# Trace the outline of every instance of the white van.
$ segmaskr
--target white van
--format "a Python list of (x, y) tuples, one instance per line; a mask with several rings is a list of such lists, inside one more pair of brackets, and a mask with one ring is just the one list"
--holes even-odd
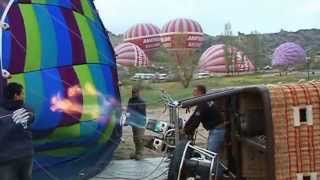
[(209, 78), (210, 77), (210, 73), (198, 73), (196, 79), (202, 79)]
[(148, 73), (137, 73), (130, 79), (135, 80), (149, 80), (154, 79), (155, 75), (156, 74)]
[(168, 74), (156, 74), (156, 77), (154, 77), (158, 80), (167, 80), (168, 78)]

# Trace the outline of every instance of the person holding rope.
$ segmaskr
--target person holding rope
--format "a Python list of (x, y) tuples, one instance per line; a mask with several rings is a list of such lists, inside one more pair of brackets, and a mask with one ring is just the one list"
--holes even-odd
[(33, 148), (32, 141), (31, 124), (34, 118), (32, 111), (24, 106), (24, 95), (23, 86), (17, 83), (11, 82), (4, 89), (4, 102), (0, 110), (0, 180), (32, 180), (32, 164)]

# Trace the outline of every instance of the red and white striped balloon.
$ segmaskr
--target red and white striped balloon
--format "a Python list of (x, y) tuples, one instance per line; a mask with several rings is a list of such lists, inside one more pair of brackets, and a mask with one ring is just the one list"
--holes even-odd
[(144, 23), (146, 24), (137, 24), (131, 27), (125, 34), (124, 38), (124, 42), (130, 42), (137, 45), (138, 46), (142, 49), (144, 50), (148, 50), (157, 48), (161, 46), (160, 33), (160, 29), (154, 25), (152, 24)]
[(204, 36), (203, 31), (201, 25), (197, 22), (193, 20), (184, 18), (179, 18), (181, 19), (175, 19), (170, 21), (164, 25), (161, 31), (161, 41), (164, 46), (165, 47), (169, 49), (183, 49), (188, 48), (190, 49), (199, 48), (202, 44), (204, 40)]
[[(209, 72), (224, 73), (228, 72), (228, 65), (226, 60), (225, 59), (225, 45), (221, 44), (217, 45), (215, 45), (206, 50), (202, 55), (200, 59), (198, 68), (200, 72)], [(248, 72), (253, 71), (256, 69), (255, 68), (251, 61), (248, 57), (244, 55), (244, 53), (236, 48), (229, 48), (228, 52), (232, 52), (236, 54), (236, 62), (233, 62), (234, 66), (233, 72)]]
[(117, 64), (118, 64), (129, 67), (143, 67), (148, 66), (149, 62), (148, 58), (142, 49), (136, 45), (132, 43), (125, 43), (118, 45), (115, 49), (116, 58)]

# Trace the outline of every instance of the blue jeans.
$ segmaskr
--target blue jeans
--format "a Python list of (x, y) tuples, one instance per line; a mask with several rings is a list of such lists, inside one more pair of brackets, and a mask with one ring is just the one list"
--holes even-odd
[(213, 151), (211, 152), (219, 153), (221, 150), (224, 144), (224, 140), (225, 130), (224, 128), (216, 128), (214, 129), (209, 131), (208, 142), (208, 150)]
[[(225, 129), (223, 128), (216, 128), (214, 129), (209, 131), (208, 142), (208, 150), (219, 154), (221, 151), (224, 144)], [(218, 177), (221, 177), (223, 174), (223, 169), (219, 164), (217, 171), (215, 168), (215, 172), (216, 172)], [(216, 164), (217, 162), (218, 164), (218, 157), (215, 161), (215, 166), (213, 167), (217, 167)]]

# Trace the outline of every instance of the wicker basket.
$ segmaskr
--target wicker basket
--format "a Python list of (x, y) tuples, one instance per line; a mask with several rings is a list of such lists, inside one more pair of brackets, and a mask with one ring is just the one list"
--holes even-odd
[(274, 148), (275, 152), (275, 157), (276, 179), (278, 180), (297, 179), (297, 173), (317, 173), (317, 179), (320, 179), (320, 82), (311, 82), (304, 84), (295, 84), (271, 86), (269, 87), (271, 100), (272, 113), (274, 137), (275, 144)]

